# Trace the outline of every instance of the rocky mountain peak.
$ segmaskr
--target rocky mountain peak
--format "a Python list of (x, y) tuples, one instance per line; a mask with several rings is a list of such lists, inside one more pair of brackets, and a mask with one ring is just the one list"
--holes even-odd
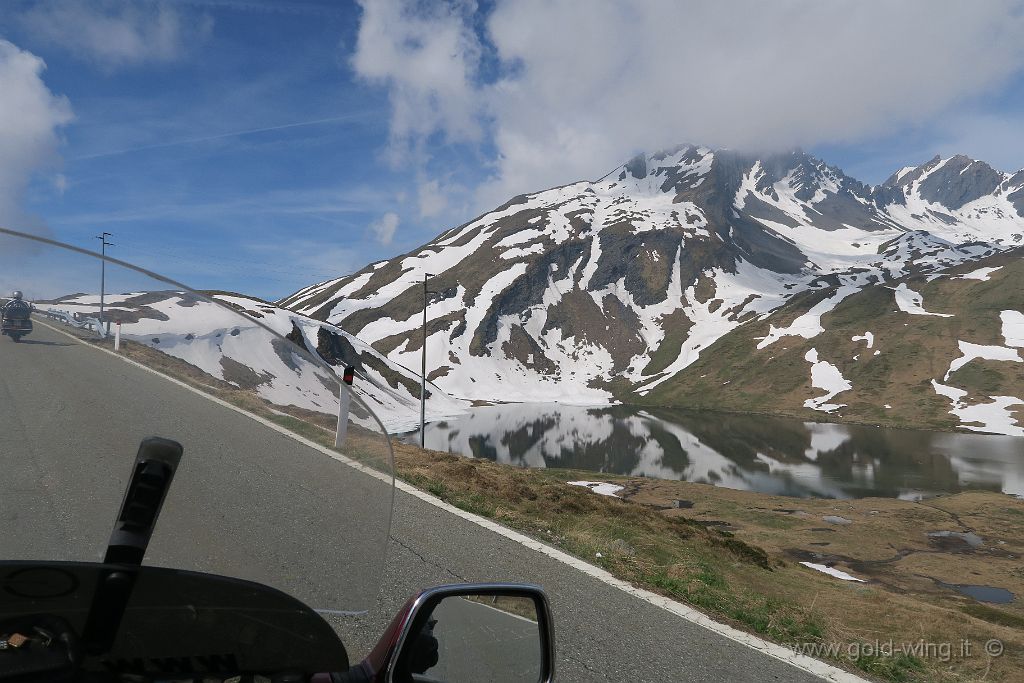
[(942, 161), (940, 155), (936, 155), (927, 162), (918, 166), (907, 166), (900, 169), (895, 172), (885, 181), (879, 187), (881, 188), (890, 189), (907, 187), (927, 173)]
[(950, 209), (958, 209), (975, 200), (995, 192), (1004, 179), (1003, 175), (984, 162), (974, 160), (963, 155), (956, 155), (938, 165), (920, 182), (919, 191), (921, 197), (927, 201), (940, 204)]
[(880, 187), (884, 189), (902, 189), (904, 198), (899, 203), (905, 203), (905, 197), (911, 193), (932, 204), (937, 204), (952, 210), (957, 210), (974, 201), (995, 193), (1007, 179), (1007, 174), (998, 171), (985, 162), (975, 160), (961, 153), (945, 159), (937, 155), (924, 164), (916, 167), (906, 167), (893, 174)]

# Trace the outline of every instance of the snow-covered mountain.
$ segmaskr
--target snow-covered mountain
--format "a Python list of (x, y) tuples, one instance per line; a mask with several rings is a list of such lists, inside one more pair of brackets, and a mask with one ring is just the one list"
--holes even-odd
[(765, 319), (802, 292), (822, 290), (826, 311), (867, 286), (954, 267), (1024, 244), (1024, 172), (1002, 173), (981, 162), (958, 156), (900, 170), (880, 186), (867, 186), (802, 151), (761, 156), (687, 145), (662, 153), (638, 156), (598, 181), (577, 183), (518, 197), (402, 256), (369, 265), (355, 274), (307, 287), (277, 303), (284, 308), (341, 327), (399, 366), (418, 367), (424, 274), (431, 273), (428, 337), (428, 377), (448, 394), (467, 399), (511, 401), (558, 401), (585, 404), (643, 397), (703, 357), (717, 340), (747, 322)]
[(902, 277), (897, 281), (855, 287), (847, 285), (803, 292), (763, 319), (751, 320), (720, 338), (703, 357), (638, 400), (648, 403), (804, 416), (830, 415), (835, 418), (866, 423), (946, 429), (956, 428), (1024, 437), (1024, 250), (1021, 246), (979, 260)]
[[(219, 293), (211, 295), (220, 305), (183, 291), (149, 291), (106, 296), (106, 317), (122, 321), (122, 337), (184, 361), (203, 378), (251, 391), (271, 405), (336, 415), (339, 381), (344, 365), (354, 365), (357, 377), (352, 389), (375, 412), (390, 432), (401, 432), (418, 428), (420, 375), (390, 361), (358, 339), (335, 326), (288, 311), (261, 300), (235, 294)], [(95, 316), (99, 309), (99, 296), (78, 294), (35, 304), (41, 312), (59, 311), (83, 317)], [(428, 382), (428, 419), (435, 420), (463, 412), (468, 402), (451, 398)], [(325, 360), (335, 372), (328, 372), (311, 358), (282, 341), (281, 336)], [(255, 324), (252, 319), (257, 320), (279, 336)]]

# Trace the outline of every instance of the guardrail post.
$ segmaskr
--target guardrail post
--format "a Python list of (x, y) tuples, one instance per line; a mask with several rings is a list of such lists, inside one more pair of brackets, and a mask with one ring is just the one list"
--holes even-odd
[(335, 442), (335, 447), (340, 448), (344, 445), (347, 435), (348, 419), (351, 400), (351, 395), (349, 387), (352, 385), (354, 376), (354, 367), (350, 366), (346, 366), (343, 377), (344, 384), (339, 387), (339, 403), (340, 403)]

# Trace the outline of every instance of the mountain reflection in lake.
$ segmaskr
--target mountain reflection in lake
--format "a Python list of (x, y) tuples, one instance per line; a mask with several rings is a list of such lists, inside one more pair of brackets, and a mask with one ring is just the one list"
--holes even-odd
[(507, 404), (475, 408), (465, 416), (426, 425), (426, 447), (519, 466), (583, 469), (608, 473), (700, 482), (731, 488), (798, 497), (860, 498), (869, 496), (916, 498), (937, 493), (982, 489), (1024, 496), (1024, 438), (936, 432), (808, 422), (774, 417), (614, 406), (594, 408), (557, 404)]

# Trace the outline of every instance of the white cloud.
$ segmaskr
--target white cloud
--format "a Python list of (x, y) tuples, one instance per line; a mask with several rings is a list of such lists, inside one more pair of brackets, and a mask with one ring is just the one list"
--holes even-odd
[(417, 184), (417, 194), (420, 218), (428, 218), (436, 216), (442, 212), (448, 205), (448, 200), (437, 179), (428, 181), (422, 180)]
[(488, 17), (474, 16), (466, 4), (433, 5), (401, 0), (366, 2), (353, 66), (360, 75), (388, 86), (392, 104), (391, 136), (428, 147), (438, 133), (449, 142), (485, 142), (479, 147), (490, 154), (493, 176), (478, 189), (478, 200), (488, 207), (516, 193), (600, 175), (640, 150), (654, 150), (681, 142), (754, 149), (851, 142), (889, 134), (905, 125), (925, 126), (975, 96), (993, 91), (1024, 67), (1024, 4), (1019, 0), (968, 3), (946, 0), (820, 2), (816, 0), (701, 2), (593, 0), (498, 0)]
[(212, 31), (212, 20), (209, 16), (182, 12), (167, 3), (133, 2), (122, 0), (51, 0), (38, 4), (20, 17), (21, 24), (36, 38), (60, 47), (109, 69), (142, 64), (171, 62), (180, 59), (192, 44), (206, 39)]
[(474, 86), (475, 73), (481, 56), (480, 44), (469, 22), (476, 8), (473, 2), (459, 1), (411, 4), (386, 0), (359, 0), (363, 10), (355, 51), (350, 64), (359, 76), (388, 88), (392, 110), (390, 130), (392, 162), (401, 163), (407, 155), (417, 150), (420, 142), (435, 132), (442, 132), (450, 141), (477, 141), (481, 137), (479, 93)]
[(26, 213), (22, 206), (25, 191), (34, 173), (58, 163), (58, 129), (73, 120), (72, 110), (66, 98), (54, 95), (41, 79), (46, 64), (39, 58), (0, 38), (0, 144), (0, 225), (18, 230), (38, 232), (44, 230), (41, 220)]
[(399, 216), (393, 212), (387, 212), (381, 218), (370, 225), (370, 228), (378, 242), (382, 245), (389, 245), (392, 241), (397, 228), (399, 224)]

